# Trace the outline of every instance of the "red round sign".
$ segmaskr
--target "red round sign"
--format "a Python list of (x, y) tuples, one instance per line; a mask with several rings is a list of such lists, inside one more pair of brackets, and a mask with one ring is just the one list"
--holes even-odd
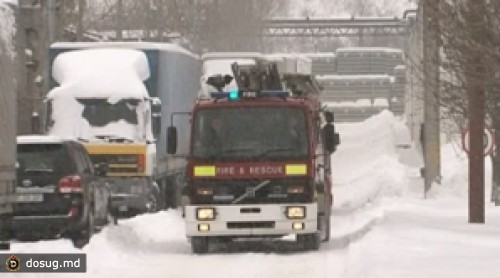
[[(484, 140), (483, 138), (484, 146), (484, 155), (489, 155), (493, 153), (495, 151), (496, 147), (496, 143), (495, 135), (491, 129), (487, 128), (485, 128), (484, 133)], [(462, 134), (462, 146), (464, 150), (468, 155), (470, 151), (469, 144), (469, 130), (465, 130)]]

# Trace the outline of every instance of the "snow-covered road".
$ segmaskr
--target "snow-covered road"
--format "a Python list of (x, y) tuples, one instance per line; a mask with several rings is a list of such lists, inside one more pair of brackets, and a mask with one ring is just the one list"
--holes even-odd
[[(497, 269), (500, 264), (500, 208), (487, 203), (487, 223), (483, 225), (467, 225), (466, 172), (466, 161), (455, 153), (449, 146), (444, 146), (443, 163), (443, 184), (431, 193), (429, 199), (422, 200), (422, 182), (417, 176), (418, 171), (400, 163), (400, 154), (395, 146), (403, 124), (389, 113), (385, 112), (363, 123), (338, 125), (342, 138), (342, 145), (334, 156), (334, 184), (335, 204), (332, 217), (332, 240), (317, 252), (307, 252), (297, 251), (292, 241), (236, 243), (216, 246), (211, 254), (199, 256), (191, 254), (189, 245), (184, 235), (183, 221), (178, 211), (165, 211), (121, 221), (119, 225), (108, 227), (94, 237), (83, 250), (87, 255), (89, 277), (278, 277), (426, 277), (498, 277)], [(69, 240), (53, 240), (30, 243), (14, 243), (10, 252), (77, 253), (82, 251), (73, 248)], [(15, 277), (53, 277), (54, 274), (26, 274), (16, 273)], [(81, 276), (57, 274), (58, 277)]]

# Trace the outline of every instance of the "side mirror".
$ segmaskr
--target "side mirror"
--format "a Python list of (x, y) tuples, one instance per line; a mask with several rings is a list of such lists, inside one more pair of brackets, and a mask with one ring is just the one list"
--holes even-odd
[(158, 97), (154, 97), (150, 99), (151, 103), (152, 126), (152, 132), (155, 139), (157, 139), (160, 137), (161, 129), (161, 101)]
[(328, 124), (329, 122), (329, 124), (334, 122), (334, 113), (330, 111), (325, 111), (324, 114), (325, 119)]
[(325, 193), (324, 183), (321, 183), (319, 182), (315, 184), (316, 193), (317, 192), (321, 194)]
[(153, 114), (152, 119), (152, 131), (153, 135), (157, 140), (160, 136), (161, 130), (161, 115), (159, 114)]
[(339, 134), (335, 132), (335, 128), (333, 124), (329, 123), (323, 127), (323, 135), (325, 147), (326, 151), (331, 154), (335, 152), (336, 151), (336, 147), (340, 144), (340, 138)]
[(96, 174), (101, 177), (102, 177), (106, 176), (109, 170), (109, 166), (108, 163), (104, 162), (100, 162), (102, 163), (99, 163), (96, 170)]
[(172, 126), (169, 126), (167, 129), (167, 153), (170, 154), (175, 154), (177, 151), (177, 131), (176, 127)]
[(41, 125), (41, 121), (40, 116), (38, 113), (34, 112), (31, 117), (31, 120), (32, 134), (42, 134)]

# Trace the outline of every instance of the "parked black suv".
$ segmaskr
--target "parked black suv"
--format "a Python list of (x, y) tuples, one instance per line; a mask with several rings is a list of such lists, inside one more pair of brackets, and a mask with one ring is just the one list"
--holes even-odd
[(24, 239), (52, 238), (60, 236), (71, 239), (75, 247), (81, 248), (89, 241), (96, 227), (107, 224), (109, 219), (110, 191), (107, 184), (103, 182), (99, 176), (104, 176), (108, 166), (102, 163), (98, 169), (94, 170), (93, 165), (83, 145), (75, 141), (65, 140), (52, 136), (17, 136), (17, 171), (16, 192), (13, 217), (10, 230), (11, 238)]

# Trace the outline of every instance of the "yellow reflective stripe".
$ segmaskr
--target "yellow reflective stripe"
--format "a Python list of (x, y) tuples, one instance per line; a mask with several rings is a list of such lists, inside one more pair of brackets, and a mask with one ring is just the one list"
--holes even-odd
[(195, 166), (194, 169), (194, 176), (215, 176), (216, 174), (216, 170), (215, 166)]
[(304, 164), (288, 164), (287, 166), (286, 164), (285, 171), (286, 175), (303, 175), (307, 174), (307, 166)]

